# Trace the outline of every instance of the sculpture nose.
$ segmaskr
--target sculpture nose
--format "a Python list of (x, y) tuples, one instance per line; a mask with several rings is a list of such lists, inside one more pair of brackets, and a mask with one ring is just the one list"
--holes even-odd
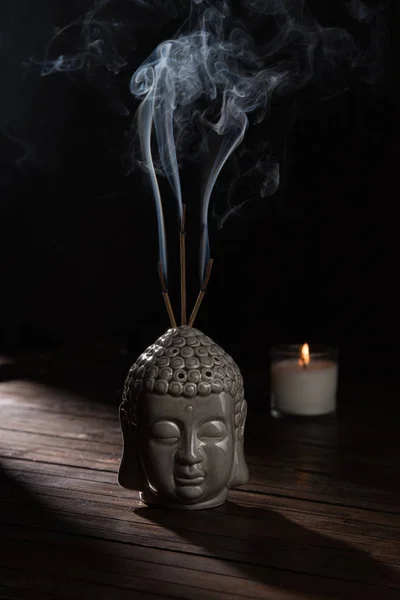
[(187, 465), (192, 465), (196, 464), (200, 462), (204, 459), (204, 454), (201, 448), (196, 442), (196, 435), (191, 434), (181, 436), (180, 444), (176, 454), (176, 459), (180, 464)]

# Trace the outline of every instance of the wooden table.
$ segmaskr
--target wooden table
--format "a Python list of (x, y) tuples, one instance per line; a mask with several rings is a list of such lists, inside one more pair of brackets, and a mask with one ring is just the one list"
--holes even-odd
[[(363, 388), (373, 394), (382, 387), (353, 385), (343, 395), (337, 418), (307, 422), (274, 421), (249, 399), (249, 422), (246, 431), (246, 454), (251, 475), (249, 484), (230, 493), (229, 502), (219, 508), (189, 513), (144, 507), (133, 493), (119, 487), (116, 478), (122, 445), (116, 411), (120, 393), (108, 382), (106, 370), (92, 378), (92, 384), (71, 386), (16, 378), (0, 382), (0, 504), (0, 598), (62, 598), (103, 599), (180, 598), (192, 600), (252, 598), (282, 600), (298, 598), (400, 599), (400, 551), (399, 448), (398, 418), (381, 410), (379, 395), (367, 411)], [(354, 405), (346, 404), (349, 397), (359, 398)], [(112, 387), (111, 401), (106, 401)]]

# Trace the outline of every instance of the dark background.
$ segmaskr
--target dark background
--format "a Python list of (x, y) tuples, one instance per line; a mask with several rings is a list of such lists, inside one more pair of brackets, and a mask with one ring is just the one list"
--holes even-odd
[[(156, 44), (176, 30), (182, 16), (166, 12), (156, 20), (157, 12), (140, 10), (143, 25), (135, 32), (135, 47), (130, 54), (127, 67), (116, 77), (103, 78), (99, 69), (92, 78), (86, 73), (40, 77), (40, 68), (29, 62), (29, 57), (41, 57), (55, 26), (67, 23), (79, 13), (76, 3), (51, 2), (3, 2), (2, 7), (0, 126), (0, 259), (1, 269), (0, 348), (3, 354), (16, 354), (101, 341), (119, 343), (133, 358), (169, 326), (157, 280), (157, 243), (154, 205), (144, 175), (139, 171), (130, 172), (127, 161), (133, 114), (138, 104), (128, 93), (129, 76)], [(236, 202), (251, 200), (219, 230), (212, 224), (212, 255), (215, 261), (209, 289), (196, 324), (236, 357), (245, 368), (264, 368), (271, 344), (315, 342), (339, 346), (343, 374), (395, 378), (400, 358), (399, 329), (399, 266), (400, 250), (398, 210), (400, 185), (398, 176), (399, 112), (396, 75), (400, 67), (394, 40), (387, 39), (380, 84), (368, 85), (350, 78), (347, 93), (319, 101), (307, 93), (272, 108), (277, 130), (272, 135), (274, 153), (282, 163), (282, 187), (273, 197), (258, 198), (256, 180), (242, 178), (234, 196)], [(196, 194), (200, 184), (199, 169), (193, 164), (181, 176), (188, 209), (189, 305), (193, 305), (198, 289)], [(178, 316), (177, 236), (170, 238), (170, 290)], [(251, 129), (249, 147), (256, 150), (272, 132), (269, 120)], [(177, 230), (173, 198), (163, 182), (168, 224)], [(220, 199), (225, 193), (236, 165), (229, 164), (217, 193)], [(388, 37), (396, 27), (396, 15), (391, 12)], [(132, 113), (124, 116), (118, 106), (119, 99)], [(110, 80), (116, 86), (106, 94)]]

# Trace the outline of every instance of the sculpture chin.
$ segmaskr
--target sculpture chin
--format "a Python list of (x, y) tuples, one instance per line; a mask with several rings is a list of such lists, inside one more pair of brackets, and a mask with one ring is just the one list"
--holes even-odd
[(204, 494), (204, 490), (202, 485), (186, 484), (188, 485), (178, 485), (176, 488), (176, 494), (178, 498), (183, 500), (187, 502), (193, 500), (198, 501)]
[(182, 497), (182, 502), (180, 502), (178, 497), (176, 502), (163, 500), (148, 488), (139, 493), (141, 501), (150, 506), (157, 506), (171, 509), (184, 510), (189, 510), (210, 509), (222, 505), (226, 500), (228, 492), (226, 487), (215, 496), (206, 500), (202, 501), (200, 496), (190, 498), (188, 497)]

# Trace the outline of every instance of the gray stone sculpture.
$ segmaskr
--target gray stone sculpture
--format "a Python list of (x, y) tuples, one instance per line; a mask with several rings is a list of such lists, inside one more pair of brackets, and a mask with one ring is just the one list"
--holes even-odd
[(198, 330), (188, 326), (181, 326), (169, 330), (144, 352), (131, 368), (126, 379), (120, 411), (120, 420), (124, 444), (118, 479), (122, 487), (140, 491), (141, 499), (146, 503), (181, 509), (200, 509), (218, 506), (225, 501), (229, 489), (247, 483), (248, 472), (243, 453), (243, 443), (247, 406), (244, 396), (242, 376), (234, 360), (220, 347)]

